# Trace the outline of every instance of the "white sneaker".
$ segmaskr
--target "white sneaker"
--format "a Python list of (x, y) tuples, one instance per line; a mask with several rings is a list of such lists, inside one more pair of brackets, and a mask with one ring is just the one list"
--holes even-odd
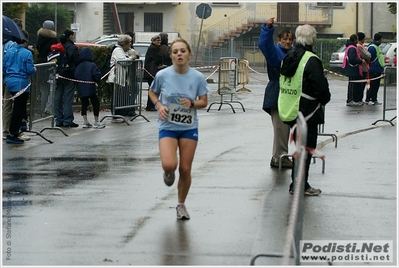
[(25, 141), (31, 140), (31, 138), (23, 133), (20, 133), (18, 136), (19, 139)]
[(176, 207), (177, 215), (177, 219), (182, 220), (189, 220), (190, 218), (190, 216), (186, 209), (185, 205), (179, 205)]
[(103, 122), (96, 121), (93, 126), (94, 128), (99, 129), (105, 128), (105, 124), (101, 123)]
[(83, 128), (91, 128), (94, 126), (90, 123), (88, 122), (84, 122), (86, 123), (83, 123)]

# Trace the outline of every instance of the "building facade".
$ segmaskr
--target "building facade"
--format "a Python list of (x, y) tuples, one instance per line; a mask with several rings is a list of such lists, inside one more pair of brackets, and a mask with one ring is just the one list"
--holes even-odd
[[(347, 37), (358, 31), (363, 31), (367, 37), (371, 37), (377, 32), (383, 33), (385, 38), (391, 38), (396, 30), (397, 17), (389, 12), (387, 3), (377, 2), (286, 2), (207, 2), (211, 9), (211, 15), (203, 20), (197, 16), (196, 11), (201, 2), (117, 2), (113, 3), (97, 2), (58, 3), (66, 6), (74, 13), (73, 23), (79, 27), (76, 36), (76, 42), (86, 42), (104, 34), (121, 33), (127, 30), (150, 32), (177, 32), (193, 45), (197, 44), (199, 37), (201, 45), (216, 45), (217, 42), (233, 38), (241, 40), (256, 40), (259, 35), (261, 24), (271, 17), (275, 17), (277, 28), (288, 28), (295, 29), (298, 25), (307, 23), (312, 25), (318, 30), (318, 37), (328, 38)], [(200, 35), (201, 23), (202, 30)]]

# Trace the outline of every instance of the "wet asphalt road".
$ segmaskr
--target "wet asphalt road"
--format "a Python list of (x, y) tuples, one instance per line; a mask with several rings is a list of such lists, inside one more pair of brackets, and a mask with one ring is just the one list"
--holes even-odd
[[(105, 118), (106, 129), (64, 129), (68, 137), (53, 129), (42, 133), (55, 143), (51, 144), (36, 136), (21, 146), (13, 146), (3, 142), (3, 246), (2, 265), (52, 265), (124, 266), (133, 265), (200, 265), (213, 266), (224, 265), (247, 266), (255, 255), (265, 253), (282, 253), (292, 198), (288, 193), (291, 171), (271, 169), (269, 165), (272, 146), (272, 127), (270, 117), (260, 109), (267, 76), (252, 73), (248, 87), (252, 92), (239, 93), (236, 98), (243, 103), (246, 113), (235, 104), (235, 115), (226, 104), (217, 112), (218, 105), (214, 105), (209, 113), (204, 110), (199, 111), (200, 123), (199, 142), (192, 170), (193, 182), (186, 204), (192, 219), (188, 221), (177, 221), (175, 209), (177, 198), (176, 184), (168, 189), (163, 183), (157, 141), (156, 113), (143, 111), (149, 122), (137, 117), (129, 126), (124, 123), (113, 123)], [(322, 173), (320, 160), (311, 166), (309, 183), (323, 191), (322, 196), (305, 198), (303, 239), (324, 240), (392, 240), (397, 253), (397, 127), (382, 123), (372, 126), (373, 122), (382, 118), (382, 106), (345, 107), (344, 103), (346, 94), (346, 82), (333, 77), (329, 80), (333, 100), (327, 105), (325, 132), (335, 134), (339, 137), (337, 149), (330, 137), (319, 137), (320, 148), (326, 155), (326, 172)], [(258, 258), (255, 265), (278, 265), (282, 261), (277, 258)], [(216, 92), (217, 84), (211, 84), (210, 103), (220, 99)], [(349, 265), (397, 265), (396, 254), (393, 263), (345, 263)], [(39, 130), (50, 122), (40, 122), (32, 128)], [(75, 113), (76, 122), (82, 124), (81, 115)], [(391, 119), (397, 111), (388, 111), (386, 116)], [(100, 117), (109, 114), (101, 111)], [(146, 100), (146, 90), (142, 99)]]

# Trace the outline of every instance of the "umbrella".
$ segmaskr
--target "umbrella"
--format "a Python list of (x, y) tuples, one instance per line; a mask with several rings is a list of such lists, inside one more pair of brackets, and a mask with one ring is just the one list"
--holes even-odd
[(23, 40), (28, 41), (21, 29), (13, 20), (8, 17), (3, 15), (3, 22), (2, 20), (3, 28), (3, 39), (17, 41), (21, 41)]

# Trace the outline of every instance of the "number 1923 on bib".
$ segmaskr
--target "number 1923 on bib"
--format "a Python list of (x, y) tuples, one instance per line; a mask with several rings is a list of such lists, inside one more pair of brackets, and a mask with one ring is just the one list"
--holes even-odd
[(181, 105), (172, 103), (169, 106), (169, 113), (168, 120), (169, 122), (181, 125), (193, 125), (194, 121), (194, 109), (190, 108), (187, 108)]

